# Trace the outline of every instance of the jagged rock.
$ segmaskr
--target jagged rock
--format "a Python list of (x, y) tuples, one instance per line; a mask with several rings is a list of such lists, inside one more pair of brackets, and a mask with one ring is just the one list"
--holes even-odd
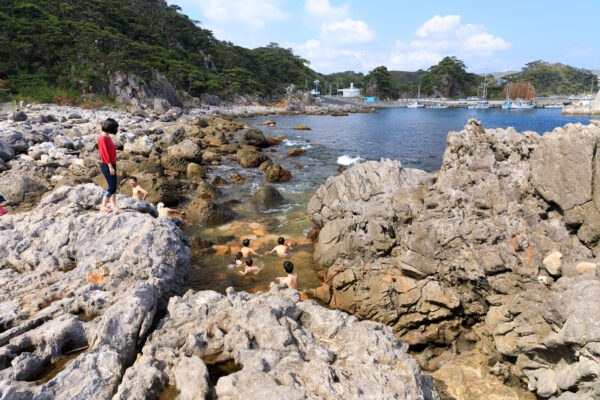
[[(4, 132), (0, 132), (0, 141), (3, 142), (11, 147), (14, 153), (19, 154), (28, 151), (29, 145), (25, 139), (24, 135), (20, 132), (16, 131), (6, 131)], [(36, 141), (31, 137), (30, 137), (29, 141)], [(47, 141), (46, 139), (41, 141)], [(33, 136), (31, 133), (30, 136)]]
[(204, 151), (202, 154), (202, 161), (205, 163), (217, 164), (221, 162), (221, 156), (218, 154), (214, 152), (210, 151)]
[[(190, 251), (187, 240), (175, 225), (167, 219), (155, 219), (156, 211), (148, 202), (141, 202), (119, 195), (116, 202), (127, 210), (122, 212), (102, 213), (97, 211), (104, 193), (100, 187), (90, 184), (76, 187), (62, 187), (46, 197), (36, 209), (25, 213), (4, 215), (0, 220), (0, 305), (18, 304), (18, 313), (7, 319), (3, 310), (3, 325), (0, 334), (0, 362), (5, 362), (0, 374), (2, 398), (72, 399), (111, 398), (117, 391), (124, 369), (134, 361), (137, 349), (150, 331), (154, 318), (165, 308), (169, 297), (181, 291), (189, 267)], [(79, 352), (61, 368), (61, 372), (44, 383), (46, 366), (59, 362), (72, 351)]]
[[(159, 176), (149, 173), (142, 173), (135, 175), (138, 181), (138, 185), (148, 192), (147, 201), (155, 204), (162, 202), (168, 206), (176, 206), (182, 198), (180, 191), (180, 186), (177, 180), (167, 178), (163, 176)], [(122, 181), (118, 192), (128, 196), (132, 196), (132, 189), (127, 178), (122, 180)]]
[(54, 137), (54, 141), (53, 142), (55, 147), (66, 148), (64, 149), (74, 150), (75, 148), (74, 141), (70, 138), (62, 135), (58, 135)]
[(156, 151), (156, 147), (154, 141), (147, 136), (142, 136), (138, 138), (133, 142), (129, 142), (124, 144), (123, 151), (130, 154), (134, 154), (141, 155), (147, 157), (152, 153)]
[(166, 100), (161, 98), (155, 98), (153, 104), (153, 109), (156, 114), (161, 115), (166, 114), (169, 110), (171, 107), (170, 103)]
[(254, 168), (259, 167), (263, 163), (270, 159), (264, 154), (248, 148), (240, 148), (236, 154), (236, 158), (238, 162), (242, 167), (247, 168)]
[(6, 162), (6, 161), (10, 161), (14, 156), (14, 152), (11, 146), (10, 146), (6, 143), (2, 141), (0, 141), (0, 159)]
[[(416, 362), (407, 353), (407, 346), (393, 336), (390, 328), (369, 322), (361, 322), (343, 313), (326, 309), (311, 301), (302, 302), (297, 291), (276, 288), (267, 293), (256, 295), (235, 292), (231, 287), (225, 296), (212, 291), (195, 292), (189, 291), (181, 298), (173, 299), (159, 329), (153, 333), (142, 350), (142, 361), (132, 367), (131, 379), (127, 379), (127, 387), (142, 388), (147, 380), (146, 365), (151, 363), (169, 378), (167, 384), (176, 388), (184, 399), (204, 398), (212, 389), (217, 398), (303, 399), (308, 398), (383, 398), (438, 399), (429, 376), (422, 375)], [(229, 374), (221, 377), (213, 387), (210, 381), (211, 365), (231, 365)], [(148, 385), (146, 397), (154, 389)]]
[(219, 176), (214, 176), (209, 180), (209, 184), (215, 186), (215, 187), (228, 185), (230, 183), (226, 181), (226, 180)]
[(152, 71), (152, 78), (149, 84), (153, 91), (157, 97), (165, 99), (171, 106), (181, 108), (183, 105), (183, 103), (172, 85), (165, 76), (161, 74), (156, 71)]
[(203, 96), (201, 100), (202, 104), (210, 106), (220, 106), (222, 103), (221, 99), (217, 96), (208, 94)]
[(274, 164), (269, 166), (264, 169), (264, 179), (268, 182), (274, 183), (275, 182), (286, 182), (292, 179), (292, 175), (290, 171), (284, 169), (278, 164)]
[[(542, 397), (561, 396), (570, 391), (584, 396), (597, 390), (583, 383), (596, 373), (596, 367), (581, 358), (573, 365), (574, 351), (565, 352), (567, 344), (548, 334), (559, 331), (564, 322), (553, 324), (548, 321), (559, 313), (567, 316), (576, 292), (570, 292), (554, 302), (552, 316), (544, 314), (540, 307), (559, 285), (576, 272), (576, 265), (599, 254), (600, 216), (594, 201), (594, 166), (598, 162), (595, 149), (600, 138), (600, 128), (594, 125), (568, 125), (540, 136), (534, 132), (517, 133), (514, 129), (484, 129), (479, 122), (470, 120), (463, 131), (449, 133), (441, 170), (434, 173), (405, 169), (397, 161), (364, 162), (328, 179), (309, 202), (308, 213), (319, 232), (314, 254), (315, 263), (323, 268), (328, 285), (317, 293), (333, 307), (341, 308), (358, 316), (392, 324), (397, 334), (410, 344), (431, 349), (454, 345), (464, 324), (483, 320), (501, 357), (498, 368), (507, 369), (506, 380), (528, 380), (530, 389)], [(583, 326), (579, 339), (596, 337), (582, 320), (570, 326)], [(545, 277), (546, 284), (537, 280), (546, 270), (560, 280)], [(586, 272), (580, 279), (593, 279), (593, 272)], [(518, 358), (517, 367), (508, 365), (511, 358)], [(564, 368), (559, 359), (569, 360)]]
[(289, 98), (287, 101), (286, 107), (286, 111), (295, 112), (302, 112), (306, 109), (302, 103), (299, 99), (295, 98)]
[(214, 203), (212, 200), (204, 198), (196, 197), (190, 203), (185, 210), (190, 222), (206, 226), (214, 226), (223, 224), (229, 222), (235, 218), (235, 212), (230, 208), (222, 204)]
[(265, 211), (282, 205), (285, 201), (284, 197), (274, 187), (270, 186), (263, 186), (255, 193), (251, 199), (251, 202), (255, 208), (260, 211)]
[(313, 95), (309, 92), (304, 92), (302, 96), (302, 103), (306, 106), (320, 106), (322, 105), (319, 99)]
[(170, 157), (187, 160), (193, 162), (202, 162), (202, 154), (200, 146), (191, 140), (187, 139), (174, 146), (169, 147), (167, 152)]
[(187, 165), (186, 172), (186, 176), (189, 178), (193, 178), (195, 177), (200, 178), (204, 178), (206, 173), (205, 168), (198, 164), (192, 162)]
[(221, 197), (222, 193), (219, 188), (205, 181), (200, 181), (200, 182), (196, 190), (196, 196), (200, 198), (209, 199), (215, 199)]
[(262, 148), (266, 148), (270, 146), (270, 144), (267, 140), (262, 132), (258, 129), (254, 128), (249, 128), (251, 129), (246, 130), (243, 137), (242, 142), (247, 145), (254, 146)]

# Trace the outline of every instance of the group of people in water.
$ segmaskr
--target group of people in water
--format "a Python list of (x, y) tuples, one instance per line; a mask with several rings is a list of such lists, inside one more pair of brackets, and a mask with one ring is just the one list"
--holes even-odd
[[(116, 147), (109, 135), (118, 133), (118, 122), (109, 117), (101, 124), (102, 132), (98, 140), (98, 147), (101, 159), (100, 168), (107, 182), (108, 187), (104, 194), (100, 211), (103, 212), (122, 211), (116, 204), (117, 178), (117, 160)], [(234, 267), (244, 268), (239, 275), (258, 274), (261, 270), (254, 264), (252, 256), (261, 256), (250, 247), (250, 239), (243, 239), (241, 250), (235, 255)], [(270, 284), (271, 288), (274, 284), (284, 284), (293, 289), (297, 289), (297, 275), (293, 273), (294, 264), (286, 259), (283, 263), (283, 268), (287, 275), (283, 277), (278, 277)], [(178, 225), (184, 223), (185, 212), (165, 207), (164, 203), (158, 202), (157, 209), (159, 217), (170, 218)], [(132, 188), (132, 197), (137, 200), (146, 200), (148, 192), (139, 185), (136, 176), (129, 177), (129, 183)], [(276, 253), (280, 257), (287, 257), (288, 251), (292, 249), (292, 245), (286, 242), (283, 237), (279, 237), (277, 245), (264, 255)], [(0, 215), (3, 210), (0, 207)]]
[[(257, 252), (250, 247), (250, 239), (243, 239), (240, 251), (236, 253), (233, 266), (241, 268), (246, 268), (238, 273), (242, 275), (252, 274), (257, 275), (261, 270), (254, 264), (252, 256), (261, 256)], [(271, 287), (276, 284), (285, 284), (290, 288), (297, 289), (297, 275), (293, 273), (294, 266), (292, 262), (287, 260), (283, 262), (283, 268), (287, 275), (288, 276), (275, 278), (275, 281), (270, 284)], [(288, 256), (288, 251), (292, 249), (292, 245), (286, 242), (283, 237), (279, 237), (277, 242), (278, 244), (270, 251), (265, 253), (265, 255), (276, 253), (278, 256), (283, 258)]]

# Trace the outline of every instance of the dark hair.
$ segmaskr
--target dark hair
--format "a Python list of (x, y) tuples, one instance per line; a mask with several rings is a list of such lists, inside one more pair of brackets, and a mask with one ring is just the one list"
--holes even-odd
[(253, 264), (253, 259), (251, 257), (247, 257), (249, 258), (246, 258), (246, 265), (248, 266), (252, 266)]
[(292, 262), (288, 261), (286, 261), (283, 263), (283, 267), (287, 274), (288, 273), (292, 273), (293, 271), (294, 266)]
[(238, 261), (236, 260), (240, 260), (244, 257), (243, 256), (242, 252), (237, 252), (235, 256), (235, 260)]
[(135, 176), (131, 176), (130, 175), (129, 180), (132, 180), (137, 183), (138, 181), (136, 177)]
[(244, 239), (242, 242), (243, 246), (248, 247), (250, 243), (250, 240), (248, 239)]
[(108, 118), (102, 123), (101, 128), (102, 126), (102, 131), (107, 132), (105, 133), (116, 134), (118, 131), (119, 124), (113, 119), (112, 118)]
[(278, 243), (279, 245), (283, 245), (285, 243), (285, 239), (283, 237), (279, 237), (278, 239)]

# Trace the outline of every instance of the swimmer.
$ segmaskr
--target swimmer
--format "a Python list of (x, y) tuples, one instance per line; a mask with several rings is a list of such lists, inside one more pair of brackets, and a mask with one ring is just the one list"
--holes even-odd
[(291, 250), (292, 248), (291, 244), (287, 243), (283, 237), (279, 237), (278, 240), (278, 245), (273, 248), (270, 252), (266, 253), (267, 254), (271, 254), (276, 252), (279, 257), (287, 257), (288, 253), (288, 250)]
[(247, 258), (251, 256), (251, 255), (258, 256), (260, 255), (248, 246), (250, 245), (250, 239), (244, 239), (242, 243), (243, 247), (242, 246), (241, 251), (242, 253), (244, 258)]
[(253, 261), (251, 257), (247, 257), (249, 258), (246, 258), (246, 267), (244, 271), (243, 272), (239, 271), (240, 275), (246, 275), (249, 273), (256, 275), (259, 273), (260, 269), (256, 266), (253, 265)]
[(234, 259), (234, 264), (236, 267), (240, 267), (244, 264), (243, 260), (243, 256), (242, 252), (237, 252)]
[(275, 282), (271, 282), (270, 287), (272, 287), (276, 284), (284, 284), (288, 286), (288, 288), (295, 289), (297, 290), (297, 275), (293, 274), (293, 270), (294, 266), (290, 261), (286, 261), (283, 263), (283, 267), (288, 276), (284, 277), (279, 277), (275, 278)]
[(131, 176), (129, 179), (129, 184), (131, 185), (132, 189), (132, 197), (137, 200), (146, 200), (148, 193), (148, 192), (144, 190), (141, 186), (139, 186), (137, 178), (135, 176)]

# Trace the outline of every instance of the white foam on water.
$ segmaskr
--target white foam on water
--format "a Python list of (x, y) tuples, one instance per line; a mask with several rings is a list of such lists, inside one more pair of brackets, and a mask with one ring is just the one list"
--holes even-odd
[(348, 166), (353, 165), (360, 162), (365, 160), (362, 157), (358, 156), (356, 157), (352, 157), (348, 155), (342, 155), (337, 158), (337, 164), (339, 164), (343, 166)]
[(304, 141), (299, 141), (291, 139), (284, 139), (282, 142), (283, 145), (290, 147), (299, 147), (304, 150), (309, 149), (313, 147), (312, 145)]

